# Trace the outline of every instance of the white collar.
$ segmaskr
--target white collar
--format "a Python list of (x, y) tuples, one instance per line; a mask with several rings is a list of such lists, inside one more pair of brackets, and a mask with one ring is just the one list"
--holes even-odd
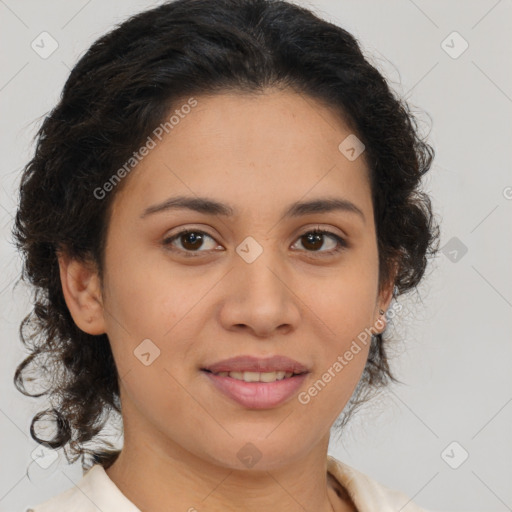
[[(120, 490), (109, 477), (102, 465), (96, 464), (86, 471), (80, 481), (73, 487), (32, 508), (27, 509), (26, 512), (141, 512)], [(416, 506), (403, 493), (385, 488), (371, 478), (328, 455), (327, 460), (327, 469), (334, 477), (339, 484), (347, 491), (359, 512), (395, 512), (399, 510), (403, 512), (426, 512)]]
[(332, 457), (333, 456), (327, 455), (327, 471), (333, 475), (338, 483), (342, 485), (351, 498), (359, 512), (373, 512), (377, 511), (382, 512), (427, 512), (416, 505), (402, 492), (386, 488), (378, 482), (368, 476)]
[(86, 471), (83, 475), (82, 479), (73, 487), (34, 507), (28, 509), (26, 512), (128, 512), (141, 512), (119, 489), (109, 477), (102, 465), (96, 464)]

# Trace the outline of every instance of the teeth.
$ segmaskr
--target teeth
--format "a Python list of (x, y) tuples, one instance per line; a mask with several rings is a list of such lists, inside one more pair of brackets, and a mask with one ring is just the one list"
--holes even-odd
[(290, 378), (293, 374), (293, 372), (278, 371), (274, 372), (238, 372), (232, 371), (234, 372), (219, 372), (217, 375), (225, 377), (228, 376), (235, 379), (240, 380), (247, 382), (273, 382), (277, 380), (282, 380), (285, 378)]

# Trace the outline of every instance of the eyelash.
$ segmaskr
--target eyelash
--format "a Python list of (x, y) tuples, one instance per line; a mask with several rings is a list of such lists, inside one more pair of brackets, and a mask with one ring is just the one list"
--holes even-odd
[[(338, 235), (328, 230), (318, 228), (316, 229), (308, 230), (298, 237), (297, 240), (309, 234), (322, 235), (326, 235), (334, 239), (338, 244), (336, 248), (328, 251), (305, 251), (312, 254), (318, 253), (322, 256), (319, 257), (331, 256), (340, 252), (346, 249), (348, 245), (344, 239)], [(207, 251), (193, 251), (178, 249), (174, 248), (171, 244), (182, 236), (191, 233), (205, 235), (215, 240), (212, 236), (205, 232), (200, 230), (190, 229), (185, 229), (163, 240), (163, 245), (169, 250), (175, 252), (180, 252), (187, 257), (200, 257), (202, 253), (209, 252)]]

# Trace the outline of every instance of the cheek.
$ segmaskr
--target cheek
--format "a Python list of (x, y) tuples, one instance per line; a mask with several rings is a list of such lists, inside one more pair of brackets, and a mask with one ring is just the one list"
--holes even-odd
[(310, 317), (315, 319), (313, 328), (318, 338), (318, 343), (316, 351), (318, 365), (316, 374), (302, 394), (298, 396), (299, 403), (312, 413), (327, 416), (333, 415), (333, 420), (340, 414), (353, 392), (360, 378), (366, 363), (371, 340), (371, 328), (375, 319), (373, 318), (378, 282), (378, 274), (372, 268), (370, 258), (366, 260), (362, 259), (329, 279), (322, 285), (305, 289), (306, 303), (313, 313)]
[(365, 365), (367, 354), (367, 350), (362, 350), (357, 354), (353, 354), (350, 362), (343, 359), (343, 352), (331, 360), (322, 370), (306, 383), (303, 389), (297, 394), (295, 406), (298, 420), (300, 417), (306, 423), (312, 418), (322, 419), (318, 423), (330, 427), (340, 415), (345, 408), (359, 381)]
[[(205, 418), (205, 408), (206, 404), (202, 404), (201, 395), (194, 395), (185, 375), (169, 364), (169, 349), (163, 347), (159, 356), (148, 367), (136, 360), (128, 365), (121, 383), (121, 399), (123, 406), (123, 416), (132, 423), (133, 428), (148, 429), (156, 427), (159, 433), (164, 433), (165, 436), (190, 450), (194, 451), (198, 439), (211, 437), (211, 431), (216, 428), (214, 423), (210, 424), (208, 414)], [(209, 432), (200, 432), (201, 427)], [(174, 352), (171, 357), (176, 359)]]
[(324, 342), (322, 346), (322, 358), (318, 362), (315, 373), (297, 396), (298, 408), (303, 410), (305, 415), (323, 417), (333, 421), (339, 416), (350, 398), (364, 370), (370, 345), (371, 335), (367, 334), (361, 324), (347, 322), (336, 331), (337, 336), (328, 343)]
[(364, 329), (371, 326), (375, 320), (374, 313), (378, 290), (378, 271), (373, 265), (373, 258), (369, 257), (352, 258), (352, 259), (320, 281), (316, 280), (303, 287), (301, 294), (305, 303), (318, 319), (325, 324), (340, 343), (357, 336)]
[[(120, 376), (127, 375), (127, 383), (131, 377), (137, 385), (131, 391), (143, 401), (161, 394), (160, 401), (174, 400), (173, 395), (180, 392), (178, 382), (184, 382), (189, 376), (186, 372), (196, 363), (198, 341), (203, 330), (203, 323), (208, 317), (200, 302), (219, 278), (194, 275), (188, 271), (177, 272), (175, 268), (167, 267), (160, 262), (154, 265), (140, 264), (134, 256), (123, 258), (110, 274), (107, 308), (109, 320), (107, 330)], [(167, 273), (166, 268), (174, 271)], [(172, 379), (171, 372), (177, 380)]]
[(197, 280), (197, 287), (193, 284), (187, 274), (186, 268), (182, 271), (176, 266), (167, 265), (165, 260), (161, 258), (155, 258), (151, 261), (151, 254), (145, 255), (135, 250), (123, 257), (115, 254), (117, 248), (113, 246), (112, 250), (108, 286), (108, 306), (116, 320), (112, 325), (113, 330), (118, 329), (120, 324), (135, 338), (146, 338), (162, 339), (193, 307), (205, 292), (203, 290), (207, 284), (204, 277), (201, 285), (201, 280)]

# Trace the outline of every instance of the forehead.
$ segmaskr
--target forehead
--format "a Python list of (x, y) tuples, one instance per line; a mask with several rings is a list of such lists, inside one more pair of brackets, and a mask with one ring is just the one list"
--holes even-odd
[[(117, 208), (125, 208), (128, 203), (140, 210), (171, 195), (203, 196), (220, 198), (242, 210), (294, 202), (306, 196), (331, 195), (344, 196), (366, 208), (371, 208), (369, 178), (364, 152), (354, 160), (350, 160), (340, 149), (340, 144), (353, 134), (342, 118), (331, 109), (311, 98), (291, 91), (272, 90), (261, 94), (230, 93), (194, 97), (198, 104), (178, 117), (169, 133), (164, 133), (160, 140), (154, 136), (154, 146), (127, 177), (119, 196), (115, 201)], [(178, 109), (181, 103), (176, 102), (170, 115)]]

